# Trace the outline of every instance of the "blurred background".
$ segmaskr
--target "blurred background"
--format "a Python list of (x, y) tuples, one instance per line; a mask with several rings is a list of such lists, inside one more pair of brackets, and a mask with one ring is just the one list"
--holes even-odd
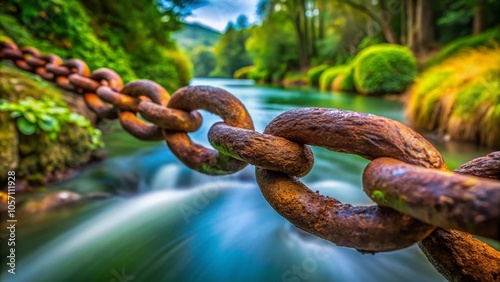
[[(64, 59), (79, 58), (87, 63), (91, 71), (103, 67), (113, 69), (127, 82), (142, 78), (156, 81), (170, 93), (185, 85), (209, 85), (224, 88), (241, 100), (252, 116), (257, 131), (262, 132), (272, 119), (286, 111), (301, 107), (336, 108), (385, 116), (408, 125), (429, 139), (443, 155), (450, 169), (500, 148), (500, 0), (259, 0), (237, 1), (194, 0), (188, 1), (134, 0), (115, 1), (79, 0), (2, 0), (0, 8), (0, 40), (37, 48), (44, 54), (53, 53)], [(8, 59), (0, 61), (0, 179), (6, 184), (8, 171), (16, 171), (16, 275), (10, 275), (7, 264), (0, 265), (2, 281), (399, 281), (445, 281), (416, 246), (392, 252), (370, 255), (337, 246), (297, 229), (274, 211), (263, 198), (255, 180), (254, 167), (250, 166), (235, 174), (226, 176), (208, 176), (189, 169), (174, 156), (163, 141), (139, 141), (123, 129), (118, 121), (100, 119), (86, 106), (81, 95), (62, 90), (37, 76), (20, 70)], [(366, 205), (374, 203), (362, 192), (361, 175), (368, 161), (357, 156), (332, 152), (314, 146), (315, 167), (302, 181), (313, 190), (353, 205)], [(189, 136), (198, 143), (210, 148), (207, 135), (210, 126), (221, 119), (202, 110), (203, 126)], [(7, 186), (1, 192), (1, 257), (7, 256)], [(483, 239), (499, 250), (499, 242)]]

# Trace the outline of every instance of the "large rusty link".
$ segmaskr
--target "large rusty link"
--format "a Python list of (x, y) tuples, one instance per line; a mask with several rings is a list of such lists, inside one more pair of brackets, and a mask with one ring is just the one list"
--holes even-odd
[[(183, 110), (188, 112), (193, 110), (202, 109), (215, 114), (221, 117), (225, 123), (231, 126), (250, 130), (254, 130), (253, 122), (248, 112), (243, 104), (231, 94), (222, 89), (208, 86), (193, 86), (181, 88), (174, 93), (167, 107)], [(164, 133), (167, 144), (171, 150), (184, 164), (193, 169), (206, 174), (215, 175), (220, 175), (233, 173), (240, 170), (245, 167), (247, 163), (232, 157), (204, 147), (193, 142), (185, 132), (164, 131)]]
[(220, 152), (258, 167), (275, 171), (280, 171), (290, 175), (300, 177), (306, 175), (312, 169), (314, 162), (314, 158), (312, 152), (308, 146), (295, 143), (283, 138), (271, 135), (259, 133), (255, 131), (229, 126), (224, 123), (216, 123), (211, 128), (208, 135), (211, 145)]
[[(297, 179), (289, 175), (257, 167), (256, 172), (257, 181), (265, 198), (276, 211), (296, 226), (301, 229), (339, 245), (372, 252), (389, 251), (406, 247), (420, 241), (432, 232), (434, 227), (387, 208), (376, 206), (354, 207), (331, 198), (314, 193)], [(386, 156), (396, 158), (422, 166), (442, 169), (446, 167), (440, 153), (419, 134), (398, 122), (387, 118), (341, 110), (316, 108), (304, 108), (286, 112), (277, 117), (267, 126), (264, 133), (282, 137), (294, 142), (324, 147), (333, 151), (356, 154), (368, 159)]]
[(496, 151), (498, 152), (493, 152), (483, 157), (477, 158), (473, 160), (462, 165), (453, 171), (459, 174), (471, 175), (479, 177), (500, 180), (500, 151)]
[(379, 205), (389, 207), (427, 223), (444, 228), (452, 228), (495, 239), (500, 241), (500, 182), (471, 176), (465, 176), (446, 171), (424, 168), (388, 158), (380, 158), (373, 161), (367, 166), (363, 175), (363, 186), (366, 193)]
[[(487, 244), (471, 236), (471, 234), (451, 229), (447, 230), (440, 228), (436, 228), (433, 233), (417, 244), (421, 249), (435, 268), (450, 281), (489, 281), (496, 282), (500, 276), (500, 252)], [(486, 156), (475, 159), (466, 163), (453, 171), (457, 173), (465, 175), (473, 175), (479, 177), (490, 179), (500, 179), (500, 152), (495, 152)]]
[(348, 204), (343, 204), (338, 200), (315, 193), (297, 179), (286, 174), (260, 168), (256, 168), (257, 181), (265, 198), (274, 209), (286, 219), (300, 229), (327, 240), (337, 245), (356, 249), (363, 252), (383, 252), (395, 250), (407, 247), (425, 238), (434, 230), (434, 226), (426, 224), (388, 208), (380, 207), (376, 205), (366, 206), (352, 206)]

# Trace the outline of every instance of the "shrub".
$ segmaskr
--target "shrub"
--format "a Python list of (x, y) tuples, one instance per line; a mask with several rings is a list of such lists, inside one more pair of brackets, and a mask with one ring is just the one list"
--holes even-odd
[(177, 88), (189, 85), (191, 78), (192, 78), (193, 68), (191, 61), (187, 57), (187, 56), (180, 52), (176, 50), (168, 50), (167, 55), (172, 61), (176, 70), (178, 78), (178, 85), (174, 88), (178, 89)]
[(323, 91), (328, 91), (332, 89), (332, 84), (336, 77), (341, 74), (345, 72), (345, 70), (350, 67), (343, 65), (339, 65), (327, 69), (321, 74), (320, 79), (320, 89)]
[(337, 91), (351, 92), (355, 92), (356, 91), (354, 83), (353, 67), (346, 67), (342, 73), (337, 76), (333, 82), (332, 89), (332, 90)]
[(255, 71), (255, 67), (253, 66), (246, 66), (248, 67), (243, 67), (239, 69), (236, 71), (235, 72), (233, 76), (236, 79), (249, 79), (252, 77), (252, 73)]
[(308, 84), (308, 81), (307, 74), (302, 72), (287, 72), (284, 78), (283, 79), (282, 83), (285, 87), (304, 86)]
[(497, 27), (484, 32), (478, 35), (472, 35), (465, 37), (460, 38), (450, 43), (444, 48), (433, 58), (427, 62), (426, 67), (431, 67), (438, 64), (451, 57), (465, 51), (482, 46), (490, 47), (494, 47), (500, 44), (500, 27)]
[(407, 117), (410, 124), (419, 129), (436, 132), (440, 134), (448, 134), (452, 139), (467, 141), (471, 141), (492, 147), (500, 147), (500, 50), (498, 47), (493, 49), (481, 48), (466, 52), (448, 59), (428, 70), (418, 78), (411, 95), (407, 111)]
[(354, 82), (356, 89), (359, 93), (370, 95), (375, 94), (400, 93), (404, 91), (408, 85), (412, 83), (417, 73), (416, 62), (411, 52), (408, 48), (402, 46), (387, 44), (379, 44), (367, 48), (361, 51), (356, 57), (353, 63), (354, 73)]
[(327, 65), (320, 65), (310, 69), (307, 73), (307, 76), (309, 85), (317, 87), (319, 86), (320, 77), (323, 72), (330, 67)]

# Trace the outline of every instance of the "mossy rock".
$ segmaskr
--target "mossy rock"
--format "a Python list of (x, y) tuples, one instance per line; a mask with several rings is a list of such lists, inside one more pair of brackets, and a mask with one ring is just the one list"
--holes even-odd
[(327, 69), (321, 74), (320, 79), (320, 89), (324, 91), (328, 91), (332, 90), (332, 86), (333, 82), (337, 76), (338, 76), (345, 73), (347, 69), (351, 68), (350, 67), (345, 65), (339, 65)]
[(348, 67), (343, 70), (334, 80), (332, 86), (332, 91), (350, 92), (354, 92), (356, 91), (354, 83), (354, 76), (352, 67)]
[(252, 76), (252, 74), (255, 70), (255, 66), (247, 66), (239, 69), (234, 72), (233, 78), (238, 79), (250, 79)]
[(354, 73), (354, 82), (356, 89), (359, 93), (368, 95), (387, 94), (397, 94), (403, 92), (414, 80), (417, 74), (417, 70), (416, 61), (411, 51), (407, 48), (402, 46), (389, 44), (379, 44), (367, 48), (361, 51), (356, 57), (353, 63)]
[(320, 79), (321, 76), (323, 72), (329, 68), (329, 65), (320, 65), (310, 69), (307, 73), (308, 81), (309, 85), (317, 87), (319, 87)]
[[(51, 175), (71, 168), (75, 168), (89, 161), (92, 155), (90, 135), (86, 129), (70, 124), (64, 125), (56, 140), (51, 140), (47, 132), (41, 131), (33, 135), (25, 135), (18, 131), (14, 119), (10, 118), (9, 113), (0, 112), (0, 148), (2, 159), (0, 169), (1, 179), (5, 178), (8, 170), (15, 170), (17, 176), (21, 179), (26, 179), (31, 175)], [(0, 98), (13, 102), (17, 102), (31, 96), (36, 99), (47, 98), (65, 104), (66, 95), (54, 86), (36, 77), (8, 67), (0, 67)], [(74, 104), (82, 104), (77, 102), (73, 100)]]

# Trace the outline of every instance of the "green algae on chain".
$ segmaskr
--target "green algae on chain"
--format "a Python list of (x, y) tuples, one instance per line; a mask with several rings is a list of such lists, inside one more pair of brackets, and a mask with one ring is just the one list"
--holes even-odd
[(367, 166), (363, 175), (363, 186), (367, 194), (380, 205), (393, 208), (400, 212), (411, 216), (424, 222), (444, 228), (452, 228), (499, 240), (500, 236), (500, 182), (471, 176), (466, 176), (439, 170), (423, 168), (412, 165), (390, 158), (380, 158), (373, 161)]

